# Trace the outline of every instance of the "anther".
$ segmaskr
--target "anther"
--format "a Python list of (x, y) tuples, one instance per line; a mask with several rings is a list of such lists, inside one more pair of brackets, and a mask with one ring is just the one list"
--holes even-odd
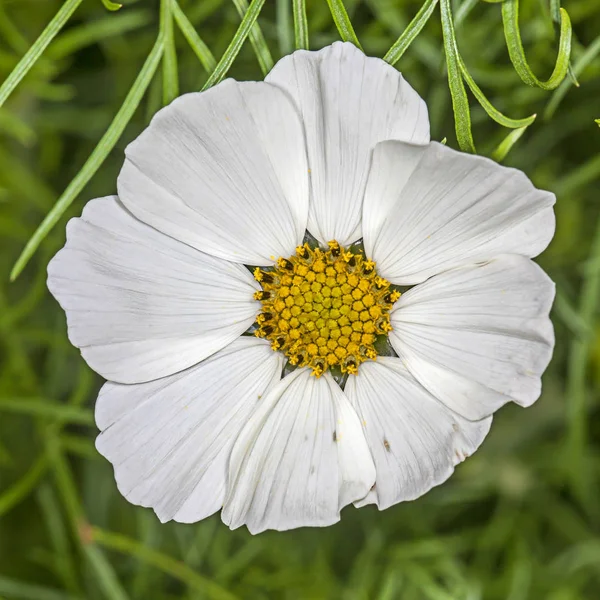
[(337, 257), (339, 256), (341, 251), (340, 248), (339, 243), (334, 240), (327, 243), (331, 251), (332, 256)]
[(284, 258), (279, 258), (277, 262), (278, 266), (289, 271), (293, 271), (293, 266), (292, 262)]
[(373, 271), (375, 267), (375, 263), (372, 261), (365, 261), (363, 264), (363, 270), (365, 274), (369, 274)]
[(253, 294), (253, 298), (256, 300), (261, 301), (270, 300), (271, 296), (270, 292), (266, 291), (258, 291)]

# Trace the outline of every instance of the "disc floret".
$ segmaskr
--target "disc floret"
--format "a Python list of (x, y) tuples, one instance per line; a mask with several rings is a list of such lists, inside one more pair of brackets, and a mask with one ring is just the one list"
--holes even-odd
[(254, 276), (263, 289), (255, 293), (254, 298), (262, 302), (262, 310), (257, 319), (256, 336), (268, 339), (273, 350), (283, 351), (292, 365), (311, 368), (315, 376), (320, 377), (328, 368), (339, 367), (343, 373), (356, 374), (361, 363), (367, 360), (376, 360), (377, 354), (374, 345), (378, 335), (386, 334), (392, 330), (389, 313), (393, 304), (400, 296), (399, 292), (391, 289), (388, 281), (378, 276), (375, 263), (342, 247), (335, 241), (330, 241), (327, 250), (313, 249), (307, 244), (297, 247), (295, 255), (288, 258), (279, 258), (273, 270), (255, 269)]

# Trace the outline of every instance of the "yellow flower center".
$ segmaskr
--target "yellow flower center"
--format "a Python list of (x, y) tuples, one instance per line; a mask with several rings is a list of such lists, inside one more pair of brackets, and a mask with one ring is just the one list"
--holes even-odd
[(335, 241), (330, 241), (328, 250), (312, 249), (306, 244), (297, 248), (294, 256), (279, 259), (274, 270), (255, 269), (254, 275), (263, 290), (255, 293), (254, 298), (262, 302), (262, 311), (257, 318), (258, 328), (254, 335), (270, 340), (272, 349), (283, 351), (292, 365), (309, 366), (318, 378), (329, 368), (338, 366), (343, 373), (356, 374), (361, 363), (369, 359), (376, 360), (377, 353), (374, 345), (377, 337), (391, 331), (389, 312), (393, 304), (400, 296), (400, 292), (390, 289), (390, 283), (377, 275), (374, 262), (367, 260), (361, 255), (346, 251)]

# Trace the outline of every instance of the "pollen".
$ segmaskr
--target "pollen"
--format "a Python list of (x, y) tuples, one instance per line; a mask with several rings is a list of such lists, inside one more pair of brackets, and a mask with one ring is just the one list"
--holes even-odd
[(361, 363), (370, 360), (376, 360), (377, 352), (374, 345), (378, 335), (387, 335), (392, 329), (389, 312), (401, 294), (391, 288), (389, 282), (378, 275), (375, 263), (341, 246), (335, 241), (329, 241), (327, 250), (312, 248), (307, 244), (297, 247), (295, 255), (278, 259), (274, 268), (269, 270), (256, 268), (253, 275), (263, 289), (255, 293), (254, 298), (262, 303), (262, 312), (257, 316), (255, 336), (269, 340), (272, 350), (284, 352), (291, 364), (300, 367), (310, 367), (314, 376), (319, 377), (329, 369), (338, 368), (342, 373), (357, 374)]

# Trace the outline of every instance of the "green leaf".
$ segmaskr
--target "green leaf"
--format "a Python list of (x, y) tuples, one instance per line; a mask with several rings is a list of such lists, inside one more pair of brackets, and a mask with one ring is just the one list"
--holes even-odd
[(109, 549), (135, 557), (154, 566), (154, 567), (186, 584), (191, 589), (201, 593), (206, 597), (215, 600), (236, 600), (235, 596), (215, 582), (204, 577), (180, 561), (147, 547), (136, 541), (120, 534), (111, 532), (92, 526), (90, 531), (92, 541)]
[(527, 61), (521, 38), (519, 26), (519, 0), (505, 0), (502, 4), (502, 15), (505, 37), (511, 61), (518, 74), (526, 84), (548, 90), (553, 90), (561, 83), (567, 74), (568, 70), (571, 47), (572, 30), (569, 16), (564, 9), (560, 8), (561, 23), (558, 55), (553, 72), (547, 81), (542, 81), (537, 78), (531, 69)]
[(8, 77), (0, 87), (0, 106), (2, 106), (8, 97), (36, 62), (53, 39), (61, 30), (78, 7), (82, 0), (67, 0), (53, 18), (28, 51), (22, 58)]
[(518, 141), (525, 131), (529, 125), (525, 125), (525, 126), (512, 130), (502, 141), (492, 153), (492, 158), (498, 162), (502, 162), (515, 143)]
[(295, 37), (295, 45), (296, 49), (309, 49), (309, 45), (308, 26), (306, 10), (306, 4), (305, 0), (293, 0), (294, 33)]
[(476, 98), (480, 104), (491, 118), (502, 126), (515, 129), (528, 126), (534, 122), (536, 118), (536, 113), (530, 116), (522, 119), (512, 119), (506, 116), (495, 108), (487, 98), (471, 76), (461, 56), (457, 50), (457, 58), (462, 76)]
[(40, 508), (40, 512), (45, 521), (50, 541), (55, 553), (57, 571), (61, 577), (65, 585), (70, 591), (76, 592), (80, 589), (77, 579), (77, 570), (71, 546), (69, 542), (68, 532), (62, 512), (53, 488), (49, 483), (45, 483), (39, 487), (37, 494), (37, 498)]
[(293, 51), (294, 47), (292, 20), (292, 13), (289, 0), (277, 0), (276, 9), (276, 27), (279, 49), (280, 53), (285, 56)]
[(600, 127), (600, 119), (596, 119), (595, 121)]
[(0, 496), (0, 516), (6, 513), (30, 494), (46, 471), (48, 464), (47, 458), (42, 455), (16, 483), (6, 489)]
[(176, 0), (172, 0), (172, 6), (173, 16), (178, 26), (191, 48), (198, 58), (205, 70), (209, 73), (215, 69), (217, 63), (211, 51), (201, 38), (192, 24), (182, 10)]
[(44, 419), (54, 419), (65, 422), (86, 425), (94, 425), (93, 415), (89, 410), (64, 404), (60, 404), (44, 398), (0, 398), (0, 413), (7, 412), (19, 414), (23, 414), (34, 417), (40, 417)]
[(171, 103), (179, 94), (178, 68), (177, 63), (177, 57), (174, 39), (172, 9), (171, 11), (172, 0), (161, 0), (160, 11), (160, 31), (159, 35), (162, 35), (164, 42), (164, 48), (162, 60), (163, 106)]
[(18, 600), (82, 600), (80, 597), (76, 597), (59, 590), (55, 590), (51, 588), (35, 585), (28, 582), (24, 582), (0, 576), (0, 593), (5, 594), (7, 598)]
[(441, 0), (440, 4), (443, 38), (448, 75), (448, 80), (452, 101), (457, 139), (461, 150), (472, 153), (476, 152), (471, 130), (470, 108), (459, 65), (458, 52), (452, 18), (450, 0)]
[(363, 49), (356, 35), (351, 22), (344, 5), (343, 0), (327, 0), (332, 16), (339, 33), (342, 40), (347, 42), (351, 42), (356, 46), (361, 49)]
[(122, 134), (126, 126), (130, 121), (155, 73), (163, 53), (163, 37), (159, 36), (119, 111), (94, 150), (78, 173), (68, 186), (31, 237), (15, 264), (10, 275), (11, 282), (17, 278), (45, 238), (67, 209), (100, 167)]
[(231, 42), (212, 73), (202, 89), (203, 91), (217, 84), (224, 78), (249, 34), (264, 4), (265, 0), (252, 0), (252, 1), (241, 22)]
[(111, 0), (102, 0), (102, 2), (106, 9), (110, 11), (116, 11), (120, 9), (123, 5), (119, 3), (112, 2)]
[[(580, 75), (600, 53), (600, 36), (598, 36), (586, 49), (580, 57), (575, 63), (573, 67), (573, 72), (575, 77)], [(564, 80), (554, 92), (544, 112), (544, 118), (549, 119), (553, 116), (563, 99), (573, 84), (573, 81)]]
[(118, 578), (111, 564), (104, 554), (98, 547), (88, 544), (84, 544), (84, 552), (95, 574), (98, 587), (103, 591), (104, 597), (108, 600), (128, 600), (129, 598)]
[(426, 0), (410, 23), (408, 25), (400, 36), (388, 51), (383, 59), (390, 64), (393, 65), (399, 60), (414, 40), (420, 33), (432, 14), (439, 0)]
[[(262, 72), (265, 76), (273, 67), (274, 63), (269, 49), (267, 45), (261, 29), (257, 21), (256, 20), (250, 31), (249, 38), (259, 63)], [(233, 0), (239, 15), (243, 18), (248, 9), (248, 4), (247, 0)]]
[(70, 28), (55, 39), (48, 49), (48, 57), (57, 60), (73, 54), (80, 49), (110, 37), (122, 34), (139, 28), (150, 22), (152, 16), (150, 12), (138, 10), (104, 17), (100, 19), (87, 22)]

